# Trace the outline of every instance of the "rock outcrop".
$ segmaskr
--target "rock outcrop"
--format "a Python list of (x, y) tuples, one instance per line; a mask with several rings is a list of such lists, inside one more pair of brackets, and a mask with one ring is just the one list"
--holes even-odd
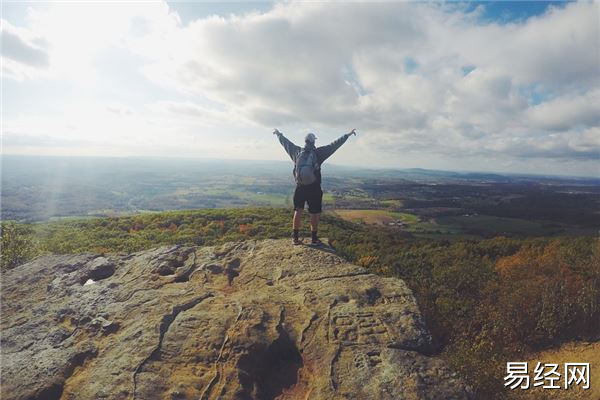
[(44, 256), (2, 274), (2, 399), (395, 399), (469, 399), (468, 389), (438, 358), (430, 356), (431, 341), (412, 294), (402, 280), (378, 277), (326, 250), (290, 245), (287, 239), (225, 244), (219, 247), (166, 247), (125, 255)]

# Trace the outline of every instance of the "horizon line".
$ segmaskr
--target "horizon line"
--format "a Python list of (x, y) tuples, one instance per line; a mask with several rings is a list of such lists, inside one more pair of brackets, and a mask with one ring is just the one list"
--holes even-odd
[[(478, 170), (446, 169), (441, 169), (417, 167), (370, 166), (341, 164), (328, 162), (332, 166), (358, 170), (404, 171), (417, 170), (464, 174), (492, 174), (502, 176), (537, 177), (554, 178), (566, 179), (567, 178), (600, 180), (600, 176), (547, 174), (520, 172), (508, 172), (495, 170), (491, 171)], [(125, 155), (121, 156), (117, 155), (47, 155), (23, 154), (7, 154), (3, 153), (0, 158), (7, 156), (12, 157), (45, 158), (113, 159), (128, 159), (132, 160), (139, 159), (183, 160), (188, 161), (200, 161), (259, 162), (265, 162), (288, 163), (289, 161), (269, 159), (218, 158), (214, 157), (189, 157), (145, 155)]]

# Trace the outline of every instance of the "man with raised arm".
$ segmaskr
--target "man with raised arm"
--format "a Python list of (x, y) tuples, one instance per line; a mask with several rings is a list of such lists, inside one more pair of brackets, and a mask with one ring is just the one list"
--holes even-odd
[(323, 245), (318, 236), (318, 227), (322, 204), (321, 174), (320, 169), (321, 164), (328, 158), (352, 135), (356, 135), (355, 129), (326, 146), (315, 147), (316, 136), (312, 133), (308, 133), (305, 138), (305, 144), (303, 148), (296, 145), (286, 138), (282, 133), (275, 129), (273, 134), (277, 136), (280, 142), (294, 163), (293, 173), (296, 183), (296, 187), (294, 195), (293, 240), (294, 246), (304, 242), (298, 237), (305, 203), (308, 203), (308, 210), (310, 214), (311, 234), (311, 244), (317, 246)]

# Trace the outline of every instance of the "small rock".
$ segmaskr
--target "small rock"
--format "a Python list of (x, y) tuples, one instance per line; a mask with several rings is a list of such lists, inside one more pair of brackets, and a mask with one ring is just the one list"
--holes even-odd
[(90, 327), (95, 331), (101, 330), (103, 334), (107, 334), (116, 332), (119, 328), (119, 324), (108, 320), (100, 316), (93, 319), (90, 324)]

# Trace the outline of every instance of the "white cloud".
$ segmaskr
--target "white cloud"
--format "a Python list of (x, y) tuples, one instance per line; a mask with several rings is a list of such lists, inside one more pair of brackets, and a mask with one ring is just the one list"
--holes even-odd
[[(2, 44), (1, 48), (3, 56), (20, 63), (37, 68), (43, 68), (48, 66), (49, 62), (47, 52), (40, 46), (35, 44), (36, 40), (23, 37), (24, 35), (6, 21), (2, 19), (2, 29), (0, 33)], [(36, 41), (40, 44), (40, 39)]]
[[(550, 134), (557, 130), (568, 137), (576, 125), (598, 126), (597, 107), (598, 87), (598, 3), (577, 3), (550, 9), (543, 15), (523, 22), (502, 25), (478, 22), (478, 12), (467, 14), (452, 6), (408, 3), (357, 4), (305, 3), (280, 3), (272, 12), (225, 19), (217, 17), (196, 21), (181, 31), (188, 49), (170, 62), (161, 61), (147, 70), (149, 76), (157, 81), (174, 82), (187, 93), (203, 94), (234, 112), (267, 127), (297, 123), (318, 124), (338, 130), (356, 126), (373, 137), (371, 144), (381, 149), (407, 150), (428, 148), (432, 152), (470, 153), (515, 150), (510, 144), (527, 140), (555, 142)], [(532, 88), (541, 88), (556, 99), (537, 105), (532, 105)], [(376, 145), (384, 135), (394, 141), (396, 146)], [(552, 157), (561, 152), (549, 151), (530, 154)], [(475, 68), (465, 76), (463, 71), (467, 65)], [(593, 156), (593, 151), (580, 154)], [(349, 70), (353, 81), (348, 81)]]
[(600, 126), (600, 87), (592, 87), (586, 93), (579, 95), (569, 93), (532, 107), (527, 109), (527, 116), (531, 122), (531, 125), (543, 129), (561, 131), (569, 129), (570, 127), (581, 126), (596, 127)]
[[(571, 160), (597, 160), (600, 145), (595, 138), (599, 125), (599, 95), (600, 27), (597, 2), (577, 2), (550, 8), (545, 14), (520, 22), (503, 24), (483, 22), (480, 18), (485, 3), (470, 13), (460, 4), (401, 2), (362, 3), (300, 2), (277, 3), (271, 11), (224, 18), (216, 16), (192, 21), (186, 26), (166, 3), (138, 4), (67, 3), (29, 12), (28, 37), (21, 42), (48, 55), (48, 73), (58, 79), (65, 79), (102, 93), (98, 58), (117, 47), (141, 59), (137, 71), (166, 92), (163, 100), (149, 99), (144, 106), (123, 105), (132, 111), (131, 115), (107, 111), (110, 104), (95, 107), (109, 113), (101, 124), (134, 141), (149, 136), (157, 144), (179, 138), (181, 146), (201, 128), (236, 133), (239, 143), (252, 142), (254, 133), (239, 134), (246, 125), (251, 133), (276, 127), (283, 129), (316, 129), (342, 133), (356, 127), (361, 135), (354, 149), (336, 159), (351, 162), (369, 156), (363, 164), (377, 164), (385, 159), (388, 166), (409, 153), (422, 160), (449, 157), (471, 158), (478, 164), (482, 158)], [(83, 132), (97, 132), (95, 113), (83, 114), (92, 119), (78, 120)], [(35, 45), (32, 38), (44, 38), (48, 47)], [(223, 141), (223, 153), (232, 139)]]
[[(164, 43), (166, 38), (177, 29), (180, 24), (177, 14), (170, 11), (166, 2), (158, 2), (141, 4), (133, 2), (72, 2), (40, 4), (27, 8), (26, 15), (27, 27), (16, 28), (3, 20), (3, 29), (13, 35), (17, 32), (23, 37), (30, 38), (20, 40), (29, 44), (29, 51), (43, 51), (44, 55), (38, 54), (38, 58), (42, 57), (47, 71), (42, 78), (63, 79), (90, 88), (97, 84), (99, 71), (97, 64), (103, 53), (113, 48), (125, 48), (135, 54), (141, 54), (151, 60), (169, 55), (165, 51), (169, 46)], [(37, 38), (38, 43), (43, 42), (45, 49), (30, 46), (36, 41), (31, 38)], [(26, 78), (33, 79), (41, 76), (28, 74)], [(151, 45), (156, 41), (156, 46)]]
[(49, 55), (47, 51), (47, 44), (43, 38), (35, 37), (32, 32), (25, 29), (15, 27), (6, 20), (0, 20), (1, 28), (0, 34), (2, 62), (2, 72), (3, 76), (22, 81), (43, 74), (49, 65)]

